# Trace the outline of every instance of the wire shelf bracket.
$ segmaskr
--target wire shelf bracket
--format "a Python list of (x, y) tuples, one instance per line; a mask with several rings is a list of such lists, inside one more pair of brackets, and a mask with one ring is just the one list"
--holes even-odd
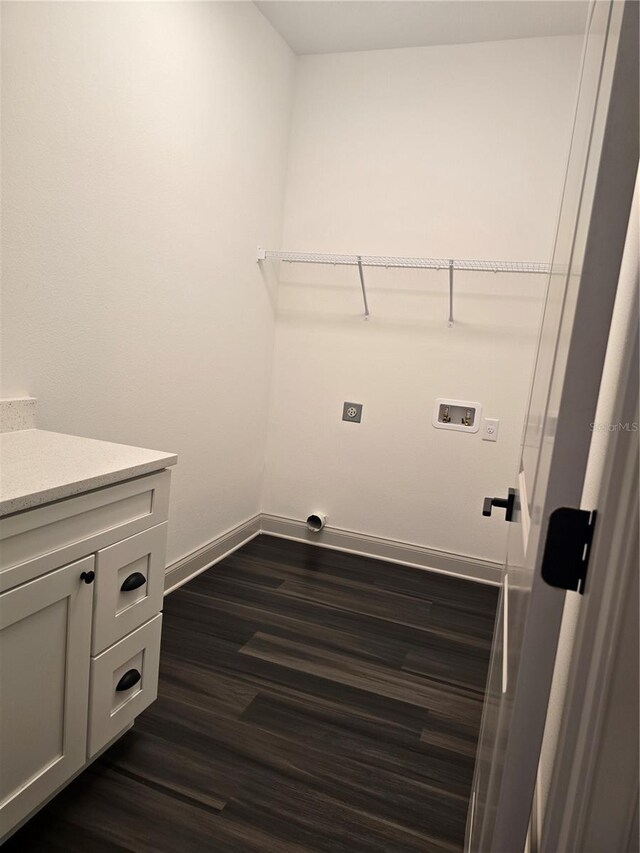
[(274, 260), (291, 263), (357, 266), (363, 299), (365, 320), (370, 316), (367, 297), (364, 271), (365, 267), (448, 270), (449, 276), (449, 310), (448, 325), (453, 327), (454, 321), (453, 301), (454, 291), (454, 270), (545, 275), (551, 273), (551, 264), (536, 262), (481, 260), (477, 259), (456, 259), (361, 255), (297, 252), (274, 250), (269, 250), (259, 247), (257, 251), (258, 264), (267, 260)]

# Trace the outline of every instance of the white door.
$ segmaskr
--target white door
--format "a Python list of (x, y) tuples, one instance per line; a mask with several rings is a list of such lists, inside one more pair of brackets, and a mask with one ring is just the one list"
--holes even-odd
[[(560, 507), (579, 508), (603, 364), (638, 161), (638, 3), (597, 0), (591, 6), (571, 148), (522, 447), (519, 473), (504, 488), (516, 487), (516, 510), (510, 525), (507, 556), (467, 830), (466, 850), (476, 853), (520, 853), (524, 850), (565, 595), (564, 590), (545, 583), (541, 571), (550, 515)], [(504, 523), (505, 510), (495, 506), (487, 523)]]
[(87, 725), (93, 584), (87, 582), (80, 576), (93, 570), (94, 560), (92, 556), (45, 575), (0, 595), (0, 839), (84, 765), (86, 758)]

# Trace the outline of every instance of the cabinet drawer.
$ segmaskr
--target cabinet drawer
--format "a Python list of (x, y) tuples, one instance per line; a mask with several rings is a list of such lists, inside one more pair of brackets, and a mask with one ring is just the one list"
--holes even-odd
[(94, 599), (92, 654), (98, 654), (160, 612), (163, 601), (167, 523), (164, 523), (99, 551), (96, 556), (96, 593)]
[(96, 657), (91, 660), (88, 747), (87, 757), (90, 758), (134, 720), (136, 716), (156, 699), (157, 693), (162, 618), (159, 613), (154, 618)]
[(0, 591), (6, 590), (96, 551), (109, 545), (167, 520), (169, 496), (170, 472), (166, 470), (19, 513), (0, 520)]

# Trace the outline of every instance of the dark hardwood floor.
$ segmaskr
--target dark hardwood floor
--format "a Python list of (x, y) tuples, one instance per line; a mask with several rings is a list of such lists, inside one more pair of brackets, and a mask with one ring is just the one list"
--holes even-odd
[(165, 599), (159, 699), (139, 717), (136, 726), (5, 844), (4, 852), (48, 851), (183, 853), (187, 851), (300, 853), (304, 851), (440, 853), (461, 851), (497, 600), (494, 587), (266, 536), (260, 537)]

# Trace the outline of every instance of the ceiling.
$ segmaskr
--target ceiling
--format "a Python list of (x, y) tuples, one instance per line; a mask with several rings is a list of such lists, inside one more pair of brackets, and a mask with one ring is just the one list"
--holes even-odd
[(583, 34), (589, 4), (587, 0), (265, 0), (255, 3), (296, 54), (315, 54), (489, 41), (559, 35)]

